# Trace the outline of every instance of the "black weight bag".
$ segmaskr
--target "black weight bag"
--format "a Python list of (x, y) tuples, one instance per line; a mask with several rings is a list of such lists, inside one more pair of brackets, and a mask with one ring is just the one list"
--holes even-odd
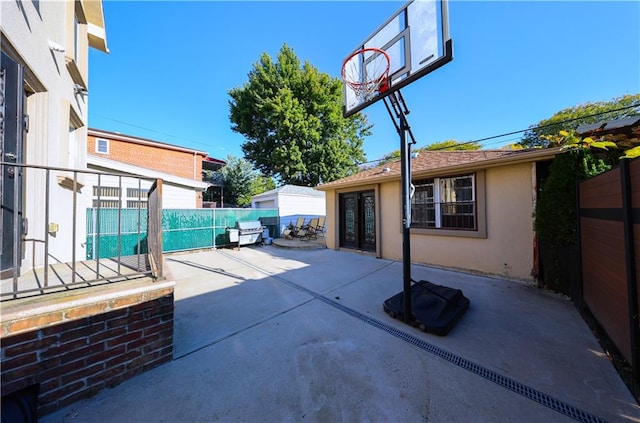
[[(414, 282), (410, 290), (411, 296), (413, 321), (409, 323), (417, 327), (422, 331), (445, 336), (455, 325), (470, 306), (470, 301), (466, 298), (461, 290), (434, 284), (428, 281)], [(403, 291), (386, 300), (383, 304), (384, 311), (394, 318), (404, 320), (404, 291)]]

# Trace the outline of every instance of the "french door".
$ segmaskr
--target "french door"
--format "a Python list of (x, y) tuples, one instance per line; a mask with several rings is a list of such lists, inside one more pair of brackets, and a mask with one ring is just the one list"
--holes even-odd
[(339, 208), (340, 224), (339, 233), (340, 247), (357, 249), (367, 251), (376, 251), (375, 195), (373, 190), (367, 191), (339, 194)]

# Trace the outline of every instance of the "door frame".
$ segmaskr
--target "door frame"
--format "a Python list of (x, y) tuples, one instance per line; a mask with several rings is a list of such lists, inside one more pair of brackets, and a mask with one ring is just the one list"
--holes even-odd
[[(377, 219), (378, 210), (376, 198), (376, 190), (372, 188), (364, 190), (338, 193), (338, 247), (351, 249), (375, 253), (377, 252), (377, 228), (378, 224)], [(355, 200), (355, 211), (353, 224), (355, 231), (352, 239), (347, 239), (347, 211), (345, 207), (345, 201), (349, 199)], [(373, 215), (368, 217), (371, 221), (367, 220), (365, 201), (370, 198), (370, 205), (373, 209)], [(374, 239), (367, 239), (367, 228), (368, 224), (374, 226), (370, 233)]]

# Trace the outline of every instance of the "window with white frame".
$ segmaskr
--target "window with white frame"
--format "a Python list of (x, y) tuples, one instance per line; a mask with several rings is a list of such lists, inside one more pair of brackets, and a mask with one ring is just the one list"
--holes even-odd
[(95, 144), (95, 151), (96, 153), (105, 154), (109, 154), (109, 140), (97, 138)]
[(475, 174), (457, 176), (425, 179), (413, 181), (415, 191), (412, 198), (411, 211), (411, 228), (467, 230), (477, 230), (477, 209), (475, 189)]

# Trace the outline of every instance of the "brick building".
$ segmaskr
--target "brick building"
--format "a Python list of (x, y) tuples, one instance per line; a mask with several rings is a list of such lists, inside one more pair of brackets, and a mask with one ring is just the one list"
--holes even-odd
[[(87, 165), (89, 169), (118, 173), (132, 174), (163, 179), (164, 185), (163, 208), (202, 208), (202, 193), (209, 185), (202, 181), (203, 160), (207, 159), (207, 153), (200, 151), (143, 138), (97, 129), (89, 128), (87, 136)], [(105, 180), (100, 181), (101, 191), (97, 190), (98, 180), (87, 180), (87, 184), (93, 187), (93, 202), (95, 208), (100, 193), (100, 207), (117, 207), (117, 202), (122, 201), (122, 207), (136, 207), (141, 200), (144, 207), (146, 185), (142, 187), (142, 193), (135, 187), (124, 186), (121, 193), (117, 181), (112, 177), (113, 181)]]

